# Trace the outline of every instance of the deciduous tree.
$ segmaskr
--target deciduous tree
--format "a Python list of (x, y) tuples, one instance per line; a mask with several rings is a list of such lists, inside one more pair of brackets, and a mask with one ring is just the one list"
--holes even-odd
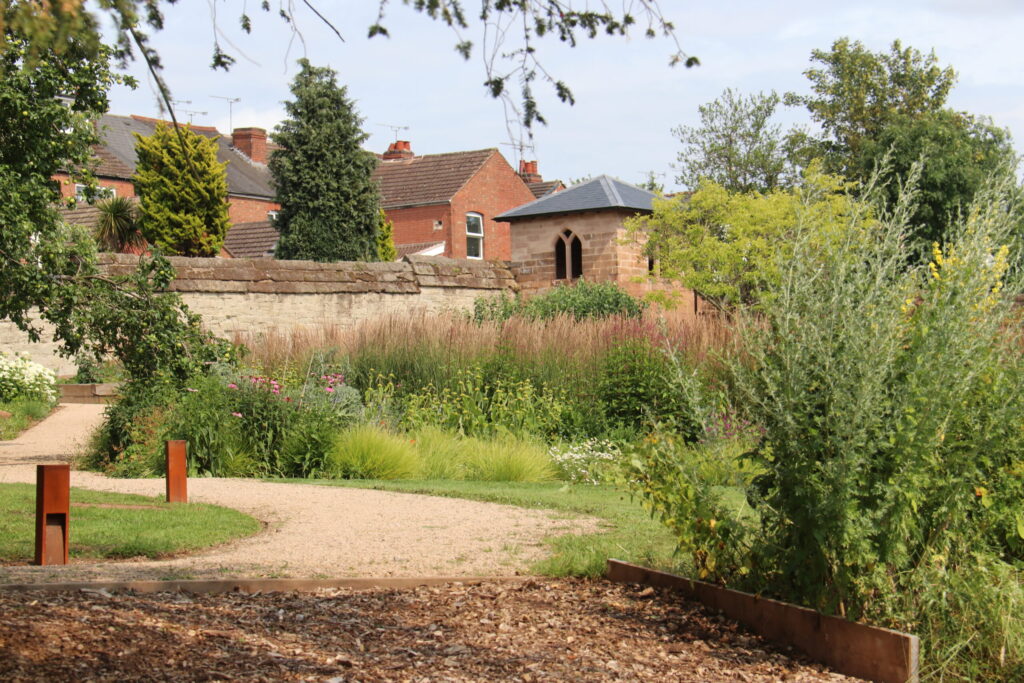
[(783, 184), (787, 163), (782, 127), (771, 122), (780, 98), (776, 93), (759, 93), (745, 97), (727, 88), (717, 100), (699, 107), (700, 126), (680, 126), (672, 130), (684, 147), (677, 157), (679, 174), (675, 181), (692, 190), (696, 189), (702, 180), (709, 180), (732, 192), (768, 191)]
[(300, 60), (300, 70), (291, 87), (293, 99), (285, 103), (287, 118), (275, 128), (274, 141), (280, 146), (270, 158), (269, 167), (274, 179), (280, 209), (275, 220), (281, 235), (276, 251), (277, 258), (324, 261), (376, 260), (378, 252), (379, 192), (372, 175), (378, 160), (361, 147), (367, 136), (360, 127), (362, 122), (343, 86), (338, 86), (335, 72), (328, 68), (312, 66), (307, 60)]

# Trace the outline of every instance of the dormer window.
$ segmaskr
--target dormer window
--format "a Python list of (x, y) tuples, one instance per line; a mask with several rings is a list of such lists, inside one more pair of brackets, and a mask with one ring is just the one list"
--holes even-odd
[(484, 236), (482, 214), (472, 212), (466, 214), (466, 256), (470, 259), (483, 259), (483, 240)]

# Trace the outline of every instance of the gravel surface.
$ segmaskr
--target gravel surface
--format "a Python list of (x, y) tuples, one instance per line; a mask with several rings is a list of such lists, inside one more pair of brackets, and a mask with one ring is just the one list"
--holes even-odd
[[(242, 479), (195, 478), (188, 481), (190, 500), (233, 507), (259, 519), (266, 526), (262, 533), (197, 554), (157, 561), (83, 562), (60, 567), (0, 566), (0, 584), (58, 581), (251, 577), (349, 577), (497, 576), (523, 573), (546, 552), (544, 537), (597, 530), (598, 520), (495, 504), (429, 496), (310, 485), (268, 483)], [(0, 442), (0, 482), (34, 483), (36, 464), (68, 461), (80, 449), (83, 438), (102, 421), (102, 405), (67, 404), (14, 441)], [(163, 479), (113, 479), (92, 472), (72, 471), (71, 487), (126, 493), (163, 495)], [(74, 544), (74, 521), (72, 512), (70, 539)]]
[(8, 681), (198, 681), (221, 680), (272, 681), (688, 681), (853, 681), (772, 645), (668, 591), (591, 581), (532, 579), (520, 584), (454, 584), (414, 589), (333, 590), (312, 594), (289, 593), (198, 595), (167, 593), (140, 596), (102, 591), (67, 593), (0, 593), (0, 679)]

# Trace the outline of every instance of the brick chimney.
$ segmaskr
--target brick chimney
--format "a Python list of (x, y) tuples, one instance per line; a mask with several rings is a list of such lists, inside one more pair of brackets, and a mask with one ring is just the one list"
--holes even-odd
[(254, 162), (262, 164), (267, 164), (267, 131), (261, 128), (252, 127), (235, 129), (232, 133), (232, 146)]
[(542, 182), (543, 178), (538, 172), (537, 160), (532, 161), (520, 160), (519, 174), (525, 183), (529, 183)]
[(383, 155), (382, 159), (386, 161), (395, 160), (412, 159), (414, 155), (409, 141), (397, 140), (390, 145), (388, 149)]

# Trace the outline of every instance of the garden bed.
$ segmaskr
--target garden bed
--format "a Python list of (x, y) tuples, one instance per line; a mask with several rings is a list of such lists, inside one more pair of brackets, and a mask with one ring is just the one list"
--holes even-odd
[(315, 594), (286, 593), (197, 595), (163, 593), (140, 596), (96, 590), (67, 593), (0, 593), (0, 640), (6, 655), (0, 662), (0, 678), (24, 680), (218, 680), (233, 679), (260, 680), (562, 680), (836, 681), (851, 680), (774, 646), (667, 590), (576, 580), (529, 580), (520, 584), (462, 583), (412, 589), (330, 590)]

